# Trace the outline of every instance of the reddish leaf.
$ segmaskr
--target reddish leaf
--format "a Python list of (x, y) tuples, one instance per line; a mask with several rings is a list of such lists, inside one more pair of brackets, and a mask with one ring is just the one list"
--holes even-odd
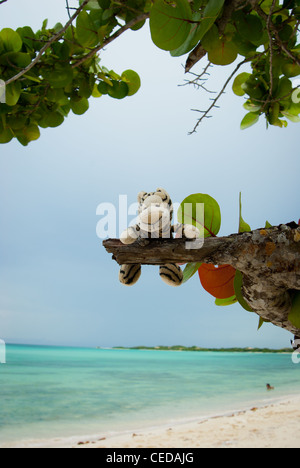
[(236, 271), (233, 267), (229, 265), (225, 265), (217, 267), (213, 265), (207, 264), (202, 264), (198, 271), (201, 283), (204, 289), (214, 297), (218, 299), (226, 299), (231, 297), (235, 295), (234, 282)]

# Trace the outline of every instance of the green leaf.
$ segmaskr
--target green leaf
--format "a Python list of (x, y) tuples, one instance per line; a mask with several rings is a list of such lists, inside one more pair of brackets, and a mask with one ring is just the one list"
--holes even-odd
[(300, 291), (296, 291), (294, 297), (292, 304), (292, 308), (289, 314), (288, 319), (293, 325), (299, 329), (300, 329)]
[(239, 205), (239, 233), (248, 232), (252, 231), (251, 230), (251, 227), (243, 220), (242, 215), (242, 195), (240, 192)]
[(236, 94), (238, 96), (243, 96), (245, 93), (244, 89), (240, 86), (245, 83), (250, 76), (250, 73), (245, 72), (240, 74), (235, 78), (232, 88), (235, 95)]
[(137, 93), (141, 86), (141, 80), (139, 76), (135, 71), (131, 70), (128, 70), (124, 71), (121, 77), (121, 81), (122, 79), (127, 85), (129, 90), (128, 95), (128, 96), (132, 96)]
[(265, 322), (262, 318), (263, 317), (259, 317), (258, 331), (259, 329), (260, 331), (260, 329), (263, 325)]
[(242, 293), (243, 279), (243, 274), (239, 271), (237, 269), (234, 281), (234, 288), (236, 295), (237, 300), (243, 308), (249, 312), (253, 312), (252, 308), (250, 307), (244, 298)]
[(64, 88), (72, 82), (73, 78), (73, 70), (71, 66), (67, 64), (56, 63), (54, 67), (50, 69), (41, 69), (41, 73), (45, 80), (49, 82), (50, 85), (54, 88)]
[(234, 304), (238, 302), (236, 296), (232, 296), (232, 297), (225, 299), (218, 299), (218, 297), (215, 301), (215, 305), (220, 306), (229, 306)]
[(256, 113), (261, 110), (262, 105), (257, 105), (253, 104), (250, 100), (247, 100), (243, 105), (244, 108), (248, 111)]
[(14, 135), (11, 130), (10, 128), (6, 128), (1, 131), (0, 132), (0, 144), (4, 144), (8, 143), (13, 139)]
[(180, 47), (186, 40), (190, 32), (191, 28), (192, 13), (189, 2), (186, 0), (175, 0), (172, 2), (168, 2), (165, 0), (156, 0), (151, 10), (150, 17), (150, 27), (152, 39), (156, 46), (164, 50), (171, 51)]
[(38, 126), (33, 124), (23, 128), (22, 130), (18, 130), (18, 132), (16, 132), (16, 136), (18, 140), (23, 146), (27, 146), (30, 142), (39, 139), (40, 135), (40, 131)]
[(209, 0), (209, 1), (204, 11), (203, 16), (199, 30), (197, 36), (196, 35), (197, 42), (202, 40), (202, 39), (209, 30), (213, 25), (218, 17), (224, 5), (225, 1), (226, 0)]
[(241, 123), (241, 129), (243, 130), (248, 128), (258, 122), (259, 118), (259, 113), (250, 112), (246, 114)]
[[(192, 19), (195, 23), (194, 24), (193, 23), (188, 36), (184, 43), (178, 48), (174, 50), (171, 51), (171, 56), (176, 57), (178, 57), (186, 54), (192, 50), (197, 44), (198, 42), (198, 38), (197, 38), (199, 30), (201, 24), (200, 21), (202, 17), (201, 12), (194, 12), (192, 15)], [(199, 22), (199, 24), (196, 23)]]
[(79, 42), (83, 47), (89, 48), (93, 48), (98, 44), (99, 40), (98, 33), (95, 29), (95, 25), (90, 16), (86, 11), (82, 11), (77, 18), (76, 25), (76, 31)]
[(256, 15), (248, 14), (242, 11), (240, 11), (235, 13), (233, 17), (239, 34), (245, 39), (257, 45), (260, 45), (263, 35), (264, 28), (261, 19)]
[(71, 109), (75, 115), (83, 115), (89, 108), (89, 103), (88, 99), (84, 98), (82, 98), (78, 100), (71, 99)]
[(16, 31), (19, 35), (21, 37), (23, 44), (27, 45), (27, 49), (34, 50), (36, 49), (36, 43), (34, 39), (36, 38), (36, 37), (33, 31), (29, 26), (24, 26), (26, 27), (18, 28)]
[(237, 48), (233, 42), (231, 41), (226, 42), (224, 39), (218, 41), (218, 43), (214, 49), (208, 52), (208, 60), (215, 65), (219, 65), (223, 66), (228, 65), (234, 62), (238, 56), (238, 52)]
[(9, 106), (14, 106), (18, 103), (22, 90), (20, 81), (16, 81), (6, 86), (6, 104)]
[(201, 263), (188, 263), (185, 268), (183, 272), (183, 283), (185, 283), (193, 277), (196, 272), (197, 274), (197, 272), (201, 265)]
[(12, 66), (12, 65), (19, 68), (26, 68), (31, 62), (31, 58), (30, 54), (19, 52), (9, 52), (0, 56), (0, 64), (8, 66)]
[(45, 119), (43, 121), (44, 126), (46, 127), (55, 128), (61, 125), (64, 121), (64, 117), (58, 112), (50, 112), (50, 113), (46, 115)]
[(9, 28), (5, 28), (1, 30), (0, 35), (0, 40), (2, 41), (4, 48), (6, 52), (19, 52), (22, 48), (23, 43), (21, 38), (19, 34), (13, 30)]
[(272, 227), (272, 225), (267, 221), (266, 220), (265, 228), (268, 229)]
[(109, 86), (108, 83), (104, 82), (105, 81), (100, 81), (100, 82), (97, 87), (98, 90), (101, 95), (106, 95), (108, 94), (108, 90)]
[(111, 0), (98, 0), (98, 3), (100, 7), (104, 10), (108, 9), (110, 6)]
[(285, 111), (281, 111), (281, 115), (282, 114), (286, 117), (291, 121), (295, 123), (296, 123), (300, 122), (300, 116), (296, 116)]
[(125, 82), (121, 81), (121, 82), (113, 80), (112, 82), (112, 86), (108, 86), (108, 93), (110, 97), (117, 99), (123, 99), (128, 96), (129, 91), (129, 87), (128, 86)]
[[(184, 224), (190, 224), (198, 228), (205, 238), (218, 235), (221, 225), (221, 214), (219, 205), (213, 198), (205, 194), (194, 194), (186, 198), (181, 204), (178, 211), (178, 222)], [(203, 207), (204, 209), (204, 220), (203, 217)]]

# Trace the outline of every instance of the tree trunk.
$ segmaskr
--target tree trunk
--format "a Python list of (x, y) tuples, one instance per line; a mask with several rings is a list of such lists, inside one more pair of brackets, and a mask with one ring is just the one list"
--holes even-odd
[(300, 336), (300, 330), (287, 320), (292, 304), (293, 291), (300, 290), (300, 227), (295, 223), (289, 223), (267, 229), (262, 229), (233, 235), (226, 237), (213, 237), (196, 241), (188, 241), (184, 239), (142, 239), (130, 245), (124, 245), (118, 240), (110, 239), (103, 242), (105, 248), (119, 264), (130, 264), (161, 265), (169, 263), (178, 263), (201, 262), (210, 264), (221, 265), (229, 264), (244, 274), (243, 295), (250, 308), (265, 320), (289, 331), (296, 336)]

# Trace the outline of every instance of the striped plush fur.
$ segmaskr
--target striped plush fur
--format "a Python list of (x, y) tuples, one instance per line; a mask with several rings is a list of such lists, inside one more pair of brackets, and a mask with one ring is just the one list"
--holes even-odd
[(137, 264), (134, 264), (130, 265), (122, 265), (120, 269), (119, 278), (120, 282), (124, 285), (128, 286), (132, 286), (137, 283), (141, 275), (141, 265)]
[(165, 283), (171, 286), (179, 286), (182, 284), (183, 280), (183, 273), (181, 269), (178, 265), (174, 264), (165, 264), (167, 265), (160, 266), (160, 268), (159, 272), (160, 276)]

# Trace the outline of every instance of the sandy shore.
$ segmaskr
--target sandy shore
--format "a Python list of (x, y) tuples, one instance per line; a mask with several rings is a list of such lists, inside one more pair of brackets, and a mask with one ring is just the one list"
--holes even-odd
[(245, 411), (240, 411), (234, 414), (215, 417), (207, 420), (164, 427), (127, 434), (103, 437), (97, 441), (82, 441), (72, 447), (81, 448), (227, 448), (300, 448), (300, 397), (277, 403), (261, 408), (255, 408)]

